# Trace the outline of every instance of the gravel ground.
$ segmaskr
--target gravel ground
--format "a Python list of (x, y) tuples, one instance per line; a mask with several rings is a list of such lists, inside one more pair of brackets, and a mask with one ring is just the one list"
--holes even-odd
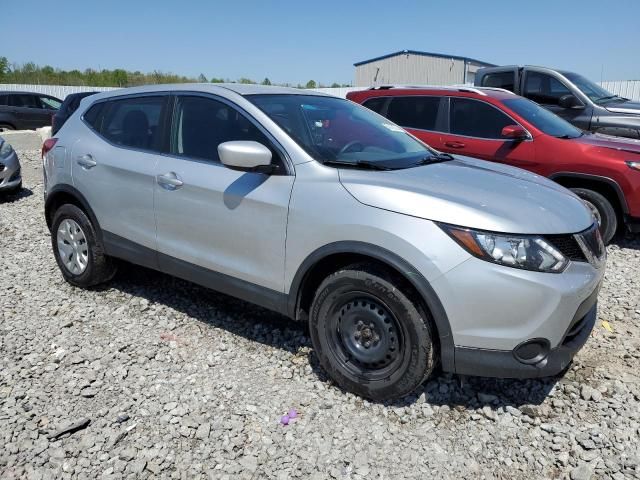
[[(500, 478), (530, 479), (535, 478), (640, 478), (640, 389), (638, 363), (640, 355), (640, 239), (628, 237), (609, 247), (609, 261), (596, 330), (567, 373), (561, 377), (537, 381), (513, 381), (439, 375), (412, 396), (390, 404), (373, 404), (335, 388), (317, 364), (306, 329), (273, 313), (158, 273), (128, 265), (105, 287), (89, 291), (74, 288), (63, 281), (51, 252), (49, 235), (43, 219), (43, 193), (38, 150), (20, 150), (26, 188), (20, 196), (0, 200), (0, 349), (0, 478), (146, 478), (283, 479)], [(279, 425), (278, 418), (292, 407), (300, 413), (294, 424)]]

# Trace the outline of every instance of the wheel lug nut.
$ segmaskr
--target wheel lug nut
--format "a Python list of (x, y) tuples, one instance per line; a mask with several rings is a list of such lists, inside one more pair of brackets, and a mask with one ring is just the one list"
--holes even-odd
[(364, 324), (360, 319), (357, 324), (357, 327), (361, 328), (365, 325)]
[(365, 347), (368, 348), (370, 347), (371, 343), (370, 341), (366, 341), (364, 344)]
[(359, 339), (361, 336), (360, 332), (358, 330), (356, 333), (355, 331), (354, 337), (357, 339)]

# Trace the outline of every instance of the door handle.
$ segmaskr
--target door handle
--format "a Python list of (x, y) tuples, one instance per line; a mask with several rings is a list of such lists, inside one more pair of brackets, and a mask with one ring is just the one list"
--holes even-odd
[(96, 166), (98, 164), (97, 163), (90, 154), (86, 154), (77, 157), (76, 162), (83, 168), (87, 170), (92, 168)]
[(465, 148), (466, 144), (456, 141), (447, 141), (446, 143), (445, 141), (445, 146), (452, 148), (460, 149)]
[(156, 180), (159, 185), (168, 190), (175, 190), (183, 186), (183, 182), (178, 176), (175, 172), (168, 172), (168, 173), (156, 176)]

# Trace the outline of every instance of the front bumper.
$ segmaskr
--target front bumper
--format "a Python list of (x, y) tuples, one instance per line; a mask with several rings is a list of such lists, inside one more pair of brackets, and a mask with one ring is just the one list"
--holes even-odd
[(455, 347), (455, 372), (459, 374), (503, 378), (536, 378), (556, 375), (566, 369), (570, 364), (575, 354), (584, 346), (595, 324), (597, 315), (597, 303), (598, 287), (588, 299), (583, 302), (574, 317), (561, 342), (558, 346), (543, 353), (543, 357), (535, 363), (524, 363), (515, 351), (506, 351), (460, 347)]
[(8, 158), (0, 159), (0, 191), (12, 189), (18, 186), (22, 181), (20, 164), (17, 156), (15, 152), (12, 152)]

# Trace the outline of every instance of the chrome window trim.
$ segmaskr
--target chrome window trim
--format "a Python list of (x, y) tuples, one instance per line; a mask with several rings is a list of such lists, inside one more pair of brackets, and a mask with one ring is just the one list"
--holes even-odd
[(295, 176), (295, 170), (289, 154), (286, 150), (268, 130), (243, 108), (229, 99), (205, 92), (182, 90), (177, 91), (170, 91), (146, 92), (133, 94), (119, 95), (115, 95), (92, 102), (83, 112), (80, 117), (81, 121), (95, 135), (101, 140), (113, 147), (136, 152), (162, 156), (172, 158), (205, 163), (209, 165), (215, 165), (227, 168), (220, 162), (181, 155), (173, 154), (169, 152), (137, 148), (128, 146), (115, 144), (100, 133), (88, 122), (84, 118), (85, 114), (93, 107), (101, 103), (124, 100), (131, 98), (152, 97), (163, 97), (167, 104), (168, 113), (171, 117), (168, 121), (169, 128), (167, 134), (170, 135), (171, 130), (173, 123), (173, 114), (174, 108), (173, 99), (179, 96), (199, 96), (216, 100), (238, 110), (271, 141), (282, 157), (285, 170), (279, 176)]

